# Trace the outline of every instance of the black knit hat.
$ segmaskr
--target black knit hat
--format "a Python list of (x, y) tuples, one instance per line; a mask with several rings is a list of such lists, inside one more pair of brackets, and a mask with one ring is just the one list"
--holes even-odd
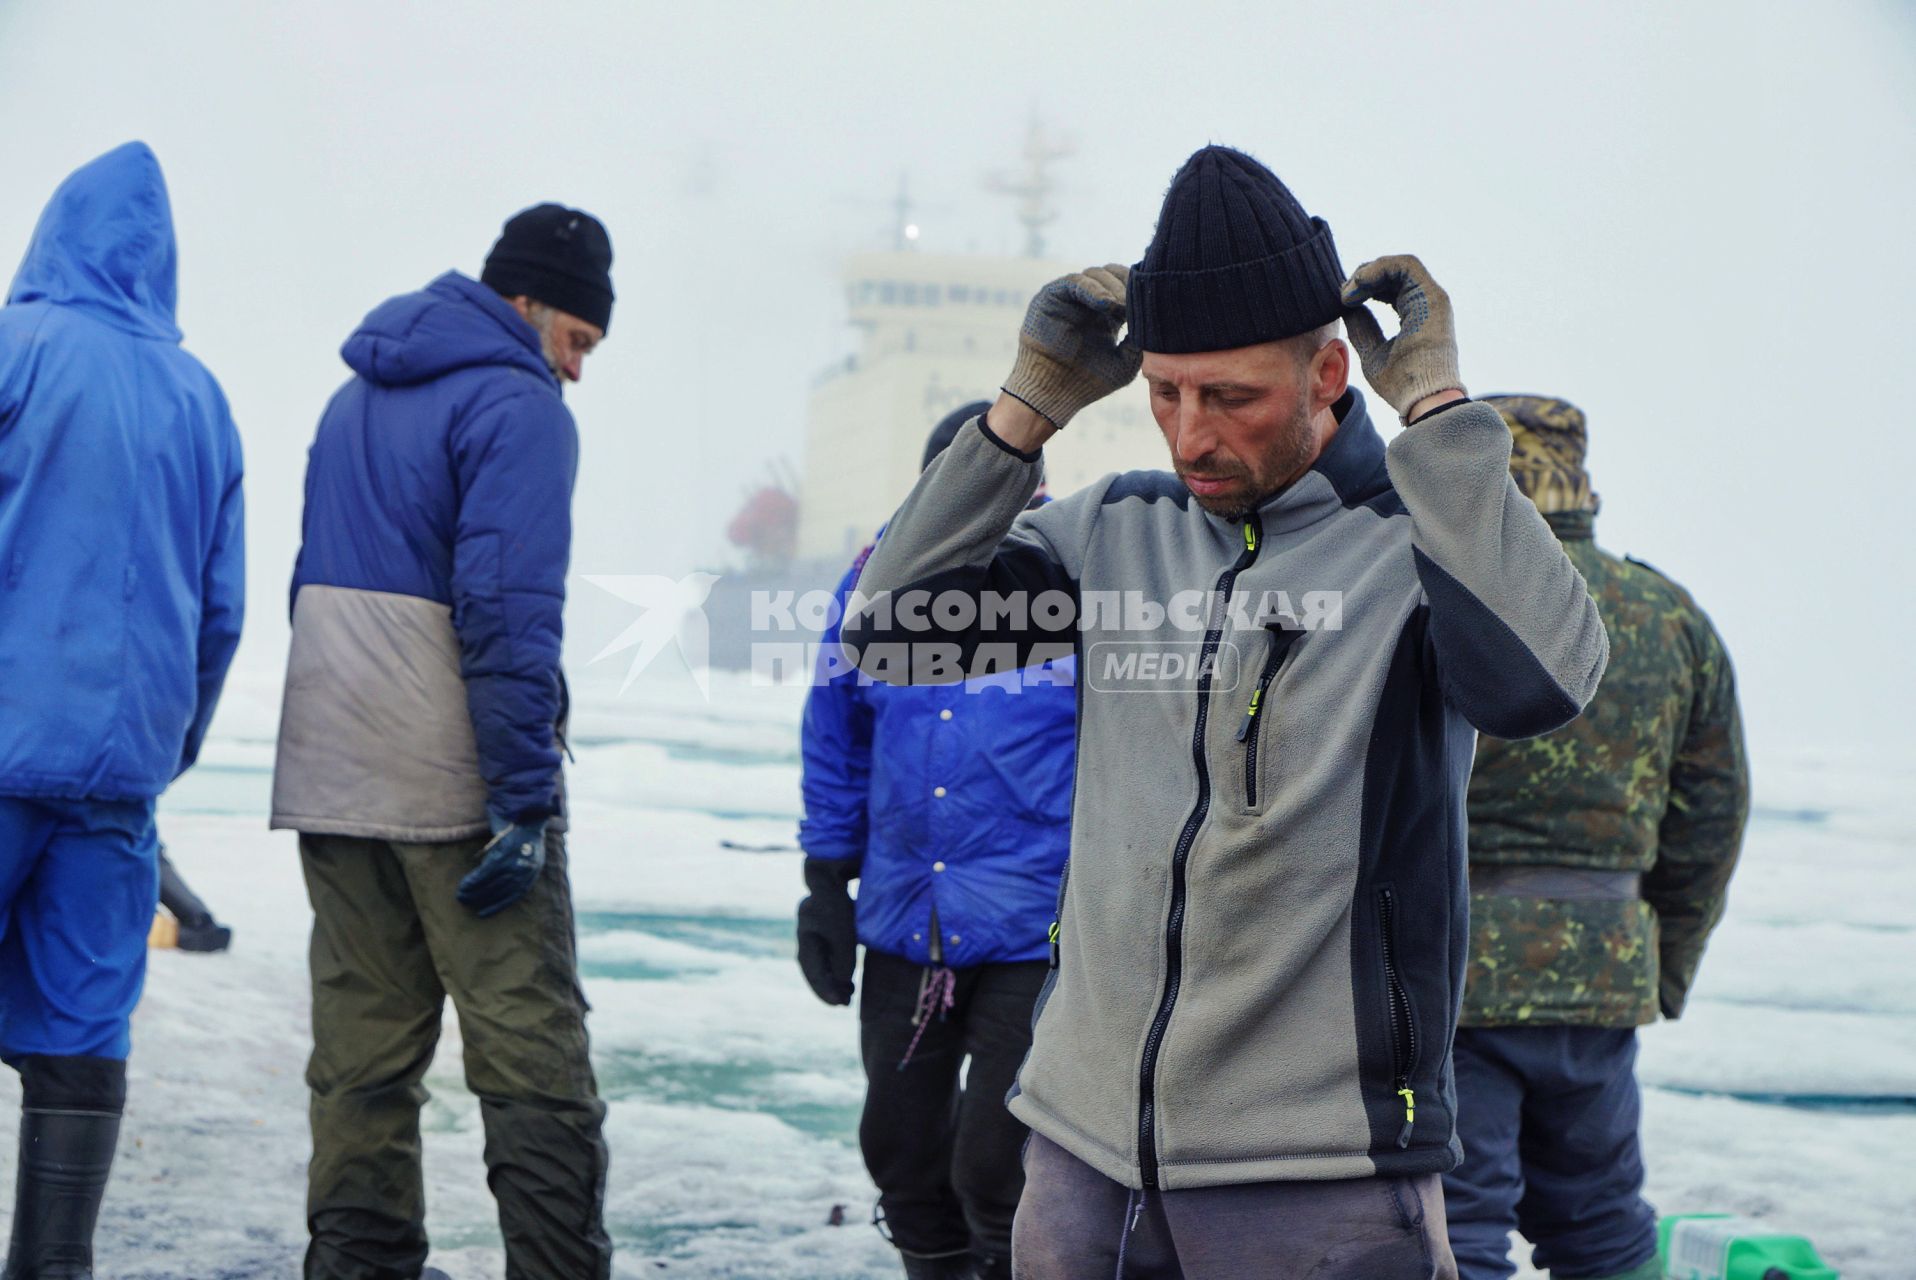
[(990, 401), (980, 400), (962, 406), (945, 416), (933, 429), (926, 441), (921, 464), (921, 470), (926, 467), (951, 444), (960, 429), (968, 422), (986, 413), (990, 407)]
[(1131, 335), (1143, 350), (1169, 354), (1231, 349), (1300, 335), (1342, 316), (1340, 289), (1345, 278), (1326, 222), (1308, 215), (1280, 180), (1253, 157), (1229, 148), (1208, 145), (1191, 156), (1176, 174), (1166, 195), (1152, 242), (1130, 272), (1127, 287), (1127, 318)]
[(489, 253), (480, 280), (505, 297), (526, 296), (607, 330), (614, 297), (609, 271), (613, 254), (605, 227), (592, 215), (548, 202), (522, 211), (505, 222), (502, 234)]

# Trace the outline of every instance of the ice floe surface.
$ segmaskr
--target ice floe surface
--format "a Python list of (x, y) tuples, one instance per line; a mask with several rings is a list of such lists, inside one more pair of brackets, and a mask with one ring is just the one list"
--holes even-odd
[[(601, 681), (582, 680), (574, 729), (572, 865), (584, 977), (613, 1153), (607, 1216), (619, 1247), (618, 1276), (865, 1278), (896, 1276), (894, 1257), (867, 1224), (873, 1192), (854, 1145), (862, 1083), (853, 1014), (816, 1003), (792, 964), (790, 913), (802, 890), (791, 845), (798, 804), (796, 730), (803, 689), (759, 687), (715, 672), (709, 703), (683, 674), (664, 671), (617, 700)], [(1905, 797), (1908, 762), (1800, 751), (1758, 759), (1758, 809), (1727, 917), (1709, 952), (1688, 1016), (1642, 1033), (1649, 1192), (1661, 1211), (1742, 1211), (1809, 1234), (1847, 1278), (1909, 1278), (1916, 1245), (1916, 865), (1916, 819)], [(235, 684), (203, 763), (162, 802), (162, 831), (192, 884), (236, 930), (236, 949), (225, 958), (156, 953), (136, 1027), (128, 1120), (100, 1232), (101, 1275), (131, 1280), (219, 1280), (296, 1274), (303, 1243), (307, 910), (292, 836), (265, 831), (277, 687), (262, 678)], [(425, 1119), (432, 1260), (459, 1280), (499, 1280), (504, 1270), (483, 1170), (477, 1106), (461, 1083), (456, 1019), (448, 1018)], [(17, 1108), (16, 1078), (0, 1072), (0, 1148), (11, 1151)]]

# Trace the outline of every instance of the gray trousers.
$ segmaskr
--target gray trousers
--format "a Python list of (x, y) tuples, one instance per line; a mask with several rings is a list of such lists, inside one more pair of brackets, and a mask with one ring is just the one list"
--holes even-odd
[(1446, 1230), (1439, 1175), (1380, 1177), (1331, 1181), (1269, 1182), (1177, 1191), (1135, 1191), (1107, 1178), (1045, 1138), (1033, 1134), (1025, 1155), (1026, 1182), (1013, 1233), (1013, 1278), (1021, 1280), (1457, 1280)]
[(427, 1257), (419, 1116), (427, 1094), (422, 1081), (437, 1044), (444, 1001), (450, 996), (460, 1017), (467, 1083), (480, 1102), (489, 1185), (497, 1201), (509, 1280), (607, 1280), (612, 1250), (601, 1218), (607, 1170), (604, 1115), (589, 1059), (584, 998), (577, 980), (573, 920), (563, 837), (548, 833), (545, 871), (525, 901), (483, 921), (454, 900), (459, 879), (477, 863), (483, 841), (409, 844), (337, 836), (301, 835), (302, 863), (315, 916), (311, 947), (313, 1053), (308, 1067), (313, 1155), (309, 1171), (307, 1280), (413, 1280)]

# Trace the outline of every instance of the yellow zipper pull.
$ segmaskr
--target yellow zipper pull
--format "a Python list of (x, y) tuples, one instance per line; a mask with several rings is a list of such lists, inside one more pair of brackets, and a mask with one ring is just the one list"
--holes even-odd
[(1241, 722), (1236, 735), (1236, 741), (1241, 742), (1246, 741), (1250, 733), (1260, 709), (1263, 687), (1257, 687), (1253, 692), (1245, 715)]
[(1245, 545), (1247, 552), (1255, 552), (1257, 545), (1257, 534), (1250, 521), (1246, 520), (1243, 527)]
[(1396, 1090), (1397, 1094), (1404, 1099), (1406, 1116), (1405, 1123), (1399, 1135), (1397, 1144), (1401, 1149), (1408, 1146), (1414, 1126), (1415, 1106), (1415, 1092), (1407, 1086)]

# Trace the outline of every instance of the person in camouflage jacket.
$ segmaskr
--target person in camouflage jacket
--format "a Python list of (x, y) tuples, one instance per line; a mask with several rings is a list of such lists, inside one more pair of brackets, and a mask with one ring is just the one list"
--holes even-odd
[(1593, 541), (1596, 498), (1584, 465), (1586, 421), (1577, 407), (1545, 396), (1490, 397), (1513, 433), (1512, 473), (1563, 543), (1594, 597), (1610, 639), (1610, 663), (1597, 694), (1579, 718), (1549, 735), (1518, 742), (1481, 737), (1468, 793), (1472, 938), (1455, 1067), (1465, 1163), (1445, 1179), (1451, 1241), (1463, 1280), (1510, 1277), (1508, 1232), (1517, 1228), (1536, 1245), (1535, 1263), (1559, 1277), (1657, 1277), (1654, 1213), (1641, 1197), (1635, 1027), (1681, 1014), (1710, 932), (1721, 917), (1748, 810), (1749, 780), (1731, 662), (1710, 620), (1682, 587), (1641, 561), (1613, 556)]

